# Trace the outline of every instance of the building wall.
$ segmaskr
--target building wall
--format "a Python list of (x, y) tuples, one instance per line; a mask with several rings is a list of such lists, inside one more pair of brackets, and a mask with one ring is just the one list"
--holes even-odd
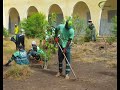
[[(111, 18), (116, 14), (118, 13), (113, 11), (115, 10), (116, 12), (117, 8), (117, 0), (110, 0), (106, 2), (101, 13), (100, 26), (99, 34), (102, 35), (109, 35), (110, 33), (110, 31), (112, 28)], [(110, 18), (109, 19), (109, 17), (110, 17)]]
[[(90, 15), (93, 22), (96, 28), (97, 33), (99, 34), (100, 25), (101, 13), (101, 11), (102, 13), (101, 8), (98, 7), (98, 3), (102, 0), (36, 0), (38, 1), (32, 0), (4, 0), (4, 6), (3, 4), (4, 9), (4, 13), (3, 13), (5, 18), (4, 19), (4, 28), (5, 26), (8, 30), (9, 26), (9, 12), (10, 8), (14, 7), (17, 11), (19, 15), (21, 21), (23, 18), (27, 18), (28, 14), (28, 9), (30, 6), (34, 6), (38, 11), (38, 12), (42, 12), (46, 15), (46, 19), (48, 19), (49, 12), (50, 8), (53, 4), (57, 4), (61, 9), (63, 14), (63, 18), (66, 18), (64, 17), (69, 16), (73, 14), (73, 12), (74, 8), (77, 3), (81, 3), (80, 5), (82, 6), (77, 6), (81, 9), (79, 10), (75, 10), (78, 11), (81, 16), (85, 18), (86, 17), (85, 13), (88, 12), (90, 12)], [(114, 3), (113, 1), (112, 3)], [(53, 9), (54, 11), (54, 8)]]

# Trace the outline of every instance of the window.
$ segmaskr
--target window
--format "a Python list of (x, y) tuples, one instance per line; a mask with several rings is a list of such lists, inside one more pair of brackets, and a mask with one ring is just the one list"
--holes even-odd
[(111, 23), (112, 18), (117, 15), (117, 10), (109, 10), (108, 13), (108, 22)]

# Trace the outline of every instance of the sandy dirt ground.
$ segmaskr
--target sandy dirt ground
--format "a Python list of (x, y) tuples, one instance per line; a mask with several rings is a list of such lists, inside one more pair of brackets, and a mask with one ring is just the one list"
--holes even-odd
[[(115, 67), (108, 67), (113, 64), (110, 63), (112, 62), (116, 62), (117, 58), (116, 53), (117, 52), (116, 47), (116, 43), (112, 45), (108, 45), (107, 52), (105, 50), (101, 50), (100, 47), (100, 45), (105, 45), (102, 43), (94, 43), (90, 42), (83, 45), (74, 45), (72, 49), (72, 62), (71, 64), (75, 73), (77, 77), (77, 80), (75, 80), (73, 75), (74, 74), (70, 73), (70, 79), (68, 80), (65, 79), (64, 76), (59, 77), (55, 77), (56, 74), (58, 70), (57, 55), (58, 54), (53, 55), (52, 59), (49, 61), (48, 70), (43, 70), (40, 65), (36, 64), (37, 65), (32, 65), (31, 68), (35, 72), (27, 79), (23, 80), (19, 80), (3, 79), (3, 89), (6, 90), (117, 90), (117, 68)], [(3, 71), (5, 72), (10, 66), (8, 67), (3, 67)], [(64, 64), (64, 68), (65, 70), (65, 66)]]

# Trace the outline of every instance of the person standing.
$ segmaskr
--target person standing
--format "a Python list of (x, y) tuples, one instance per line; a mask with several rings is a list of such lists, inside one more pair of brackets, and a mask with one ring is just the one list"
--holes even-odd
[[(68, 19), (65, 24), (61, 24), (56, 27), (55, 32), (55, 42), (60, 44), (60, 45), (62, 48), (63, 52), (61, 51), (60, 46), (58, 50), (58, 55), (59, 67), (59, 71), (56, 75), (56, 77), (58, 77), (62, 75), (63, 63), (64, 56), (63, 53), (66, 55), (67, 58), (69, 63), (71, 62), (71, 41), (73, 40), (74, 36), (74, 30), (72, 26), (72, 21), (69, 19)], [(65, 75), (65, 79), (69, 79), (70, 69), (70, 67), (68, 63), (67, 62), (66, 60), (66, 66)], [(58, 36), (59, 33), (59, 38)]]
[[(14, 37), (16, 41), (16, 43), (18, 42), (19, 34), (19, 29), (17, 24), (15, 24), (14, 32), (15, 36)], [(16, 44), (16, 50), (18, 49), (18, 44)]]
[(91, 31), (90, 30), (91, 34), (90, 32), (91, 35), (91, 39), (92, 41), (96, 41), (96, 30), (94, 24), (93, 25), (92, 20), (88, 20), (88, 27)]
[(18, 24), (15, 24), (14, 33), (14, 34), (18, 34), (19, 33), (19, 29), (17, 25)]

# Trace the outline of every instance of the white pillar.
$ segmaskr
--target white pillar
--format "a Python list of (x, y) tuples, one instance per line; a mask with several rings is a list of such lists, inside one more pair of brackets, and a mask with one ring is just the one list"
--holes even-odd
[(102, 14), (102, 10), (101, 8), (100, 13), (98, 23), (98, 30), (99, 28), (98, 33), (98, 37), (99, 35), (100, 30), (101, 18)]

